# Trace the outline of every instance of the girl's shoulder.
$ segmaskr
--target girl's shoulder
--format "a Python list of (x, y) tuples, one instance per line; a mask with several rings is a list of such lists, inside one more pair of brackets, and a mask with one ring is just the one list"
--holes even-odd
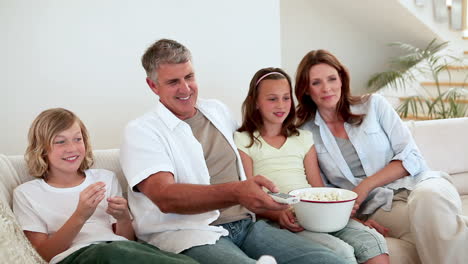
[(248, 132), (246, 131), (241, 132), (235, 131), (234, 134), (234, 140), (236, 144), (246, 143), (250, 142), (250, 136)]
[(312, 132), (306, 130), (300, 129), (298, 129), (299, 135), (293, 137), (296, 139), (298, 145), (299, 143), (301, 147), (303, 147), (308, 151), (313, 144), (314, 143), (313, 139), (313, 135)]
[(246, 131), (238, 132), (240, 131), (235, 131), (234, 134), (235, 138), (236, 136), (239, 137), (248, 136), (248, 132)]
[(299, 133), (298, 137), (299, 135), (299, 137), (312, 136), (312, 133), (310, 131), (303, 129), (297, 129)]

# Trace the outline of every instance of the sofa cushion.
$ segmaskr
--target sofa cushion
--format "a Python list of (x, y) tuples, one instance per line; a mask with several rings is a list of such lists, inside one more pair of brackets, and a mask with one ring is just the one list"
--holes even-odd
[[(34, 179), (34, 177), (30, 176), (28, 172), (25, 160), (23, 155), (7, 156), (0, 154), (0, 176), (2, 180), (0, 183), (0, 200), (11, 207), (12, 203), (12, 195), (14, 188), (27, 181)], [(114, 172), (116, 175), (122, 188), (124, 197), (126, 197), (128, 185), (119, 163), (119, 149), (109, 149), (107, 150), (98, 150), (94, 151), (95, 161), (93, 168), (97, 168), (106, 169)]]
[[(452, 181), (460, 195), (468, 195), (468, 170), (467, 172), (452, 174), (451, 173)], [(468, 214), (468, 210), (463, 212), (467, 212)]]
[(466, 155), (466, 149), (468, 145), (468, 118), (454, 118), (452, 119), (446, 119), (411, 122), (407, 123), (417, 144), (431, 169), (439, 171), (444, 171), (450, 174), (455, 174), (464, 172), (468, 172), (468, 155)]
[(394, 264), (421, 264), (418, 256), (417, 251), (414, 245), (406, 241), (399, 239), (390, 237), (386, 237), (387, 247), (388, 245), (390, 259), (390, 263)]
[(25, 236), (21, 228), (17, 222), (9, 206), (6, 205), (0, 200), (0, 263), (27, 264), (46, 263), (34, 249)]
[[(0, 175), (1, 179), (0, 184), (0, 201), (11, 208), (12, 202), (12, 195), (14, 188), (20, 184), (33, 178), (24, 172), (26, 168), (25, 163), (22, 156), (7, 156), (0, 154)], [(17, 166), (14, 166), (10, 159), (14, 160)], [(17, 171), (18, 170), (23, 173), (18, 174)]]
[(123, 195), (126, 199), (127, 193), (128, 184), (125, 177), (120, 165), (119, 154), (119, 149), (108, 149), (106, 150), (95, 150), (94, 152), (95, 162), (92, 168), (106, 169), (111, 171), (115, 173), (117, 177), (122, 188)]
[(462, 207), (463, 215), (467, 215), (468, 209), (468, 195), (461, 195), (462, 205)]

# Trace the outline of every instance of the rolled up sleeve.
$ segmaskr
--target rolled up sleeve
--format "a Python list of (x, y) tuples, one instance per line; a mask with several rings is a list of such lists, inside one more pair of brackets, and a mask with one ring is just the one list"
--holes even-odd
[(374, 106), (378, 115), (379, 121), (383, 129), (387, 135), (391, 144), (392, 149), (394, 153), (392, 160), (401, 160), (403, 166), (412, 177), (427, 169), (427, 165), (414, 140), (407, 126), (403, 122), (396, 112), (386, 99), (379, 95), (374, 95)]

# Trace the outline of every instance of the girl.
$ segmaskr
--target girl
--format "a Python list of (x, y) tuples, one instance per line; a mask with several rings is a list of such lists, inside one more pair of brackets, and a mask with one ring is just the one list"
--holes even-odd
[[(281, 192), (287, 193), (293, 189), (324, 186), (320, 173), (311, 133), (307, 131), (299, 130), (294, 126), (295, 116), (294, 104), (291, 98), (292, 91), (290, 78), (284, 71), (278, 68), (266, 68), (258, 71), (251, 80), (249, 92), (242, 106), (243, 118), (243, 124), (235, 134), (235, 140), (248, 178), (260, 174), (267, 177), (275, 183)], [(351, 219), (346, 227), (339, 231), (327, 234), (305, 231), (295, 220), (293, 213), (289, 210), (277, 212), (272, 211), (262, 214), (261, 216), (277, 222), (280, 226), (316, 242), (321, 243), (335, 251), (347, 259), (349, 263), (356, 263), (356, 258), (359, 263), (389, 263), (388, 253), (385, 240), (381, 234), (357, 221)], [(382, 233), (386, 231), (382, 228)]]
[(40, 178), (22, 184), (14, 190), (13, 209), (26, 236), (41, 256), (51, 263), (154, 263), (158, 261), (166, 263), (197, 263), (185, 256), (164, 252), (148, 244), (142, 244), (132, 241), (135, 237), (131, 218), (126, 199), (121, 197), (121, 188), (113, 172), (100, 169), (89, 169), (93, 162), (93, 157), (87, 130), (82, 121), (73, 113), (61, 107), (44, 111), (35, 119), (29, 131), (29, 143), (25, 156), (30, 175)]

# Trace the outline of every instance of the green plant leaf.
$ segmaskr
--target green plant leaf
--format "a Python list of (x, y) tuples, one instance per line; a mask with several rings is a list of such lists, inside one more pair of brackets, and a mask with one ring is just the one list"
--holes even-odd
[(375, 92), (385, 87), (389, 87), (394, 90), (405, 92), (408, 87), (416, 82), (422, 77), (433, 80), (436, 90), (430, 93), (429, 88), (421, 85), (418, 90), (418, 95), (405, 98), (397, 108), (399, 115), (404, 118), (410, 116), (436, 118), (445, 118), (467, 116), (468, 110), (468, 104), (466, 98), (468, 98), (468, 92), (465, 85), (468, 79), (468, 74), (464, 77), (463, 87), (446, 89), (442, 87), (440, 80), (440, 73), (447, 72), (450, 84), (452, 77), (451, 70), (448, 65), (455, 62), (462, 62), (462, 59), (456, 57), (442, 52), (448, 46), (449, 42), (439, 42), (435, 39), (432, 39), (425, 48), (421, 49), (410, 44), (399, 42), (395, 42), (388, 44), (392, 47), (396, 47), (405, 52), (403, 55), (390, 59), (389, 64), (389, 70), (373, 74), (367, 82), (368, 91)]

